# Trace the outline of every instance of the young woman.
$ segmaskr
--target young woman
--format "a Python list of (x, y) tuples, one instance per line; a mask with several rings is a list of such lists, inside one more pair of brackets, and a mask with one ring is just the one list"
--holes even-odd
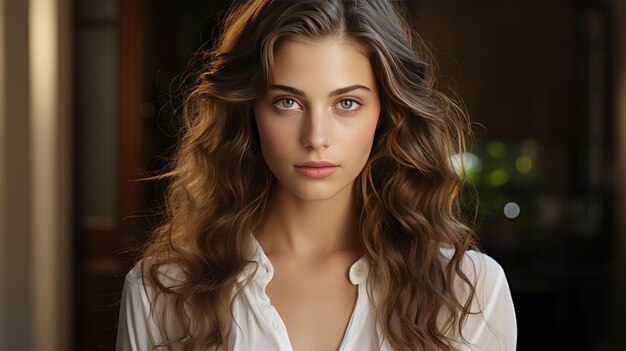
[(457, 198), (462, 182), (451, 162), (452, 155), (463, 151), (468, 121), (454, 102), (435, 89), (434, 69), (419, 38), (410, 29), (396, 2), (379, 0), (363, 1), (278, 1), (261, 0), (238, 3), (228, 16), (218, 45), (208, 55), (183, 108), (184, 131), (171, 171), (166, 222), (158, 229), (140, 261), (128, 274), (122, 298), (117, 350), (411, 350), (515, 350), (517, 323), (504, 271), (494, 260), (475, 250), (472, 231), (460, 219)]

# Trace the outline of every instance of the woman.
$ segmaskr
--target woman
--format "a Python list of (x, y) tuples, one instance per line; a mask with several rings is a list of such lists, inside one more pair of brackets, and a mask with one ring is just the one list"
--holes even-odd
[(176, 349), (295, 350), (514, 350), (516, 339), (515, 316), (508, 285), (501, 267), (489, 257), (473, 250), (472, 231), (461, 221), (456, 200), (462, 181), (450, 162), (453, 155), (463, 151), (468, 122), (455, 103), (435, 89), (434, 70), (418, 37), (412, 33), (396, 3), (389, 1), (257, 1), (239, 2), (229, 15), (218, 45), (209, 55), (184, 104), (184, 131), (169, 179), (167, 218), (146, 249), (142, 259), (128, 274), (124, 288), (117, 343), (118, 350)]

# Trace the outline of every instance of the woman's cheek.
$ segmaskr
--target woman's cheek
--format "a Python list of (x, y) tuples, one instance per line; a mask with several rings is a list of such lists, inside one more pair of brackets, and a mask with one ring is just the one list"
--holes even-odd
[(271, 166), (278, 166), (284, 158), (289, 158), (289, 153), (294, 151), (291, 140), (293, 139), (293, 134), (288, 125), (280, 124), (280, 121), (272, 121), (270, 116), (268, 119), (258, 119), (258, 127), (263, 155), (266, 161)]
[(266, 123), (263, 137), (267, 140), (267, 143), (272, 145), (275, 147), (279, 147), (286, 144), (290, 140), (294, 137), (293, 136), (288, 125), (284, 123), (281, 124), (279, 121), (269, 121), (269, 123)]

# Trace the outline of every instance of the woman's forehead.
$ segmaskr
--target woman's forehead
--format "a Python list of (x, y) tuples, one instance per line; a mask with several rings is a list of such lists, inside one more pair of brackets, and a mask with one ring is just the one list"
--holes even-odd
[(279, 46), (274, 54), (273, 63), (270, 69), (270, 84), (297, 86), (301, 89), (317, 90), (322, 89), (329, 91), (340, 87), (358, 84), (366, 86), (373, 90), (376, 86), (376, 79), (372, 67), (368, 58), (350, 42), (335, 38), (323, 38), (325, 39), (293, 40), (286, 40)]

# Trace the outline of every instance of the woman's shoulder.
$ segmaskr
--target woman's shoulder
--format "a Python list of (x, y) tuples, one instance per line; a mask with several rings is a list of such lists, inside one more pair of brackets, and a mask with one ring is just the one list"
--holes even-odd
[[(126, 275), (123, 287), (122, 296), (122, 302), (136, 311), (144, 309), (149, 311), (151, 302), (154, 301), (155, 297), (160, 295), (161, 288), (156, 285), (156, 281), (150, 277), (150, 271), (152, 267), (158, 263), (154, 260), (144, 258), (133, 265)], [(166, 288), (174, 288), (182, 282), (184, 278), (183, 270), (176, 264), (163, 264), (156, 266), (156, 278), (161, 285)]]
[[(463, 335), (472, 346), (471, 350), (515, 350), (517, 331), (515, 311), (507, 278), (504, 269), (497, 261), (487, 254), (474, 250), (466, 250), (460, 260), (460, 269), (470, 281), (474, 289), (469, 315), (463, 327)], [(454, 284), (457, 297), (463, 299), (469, 297), (470, 289), (466, 282), (457, 275)], [(453, 257), (455, 250), (447, 246), (440, 249), (442, 259), (447, 265)]]
[(152, 279), (148, 277), (150, 268), (156, 267), (156, 277), (160, 283), (169, 288), (173, 287), (180, 283), (184, 277), (183, 271), (178, 264), (158, 264), (156, 260), (144, 258), (133, 265), (126, 275), (122, 293), (120, 305), (117, 341), (117, 350), (149, 350), (161, 342), (161, 331), (157, 320), (166, 315), (164, 325), (170, 335), (176, 335), (181, 332), (172, 314), (162, 314), (167, 309), (169, 301), (167, 296), (158, 293), (159, 289), (155, 285)]
[(183, 282), (185, 278), (184, 272), (180, 265), (176, 263), (162, 263), (153, 258), (147, 257), (149, 258), (144, 258), (136, 262), (128, 272), (125, 279), (127, 284), (146, 285), (154, 285), (150, 283), (152, 280), (148, 279), (152, 268), (156, 266), (156, 277), (159, 281), (162, 284), (166, 287), (172, 287)]
[[(470, 279), (484, 286), (490, 286), (498, 282), (499, 280), (506, 279), (505, 272), (502, 266), (493, 258), (487, 254), (476, 250), (466, 250), (460, 260), (460, 270)], [(448, 264), (456, 251), (454, 248), (447, 246), (440, 246), (440, 256), (444, 264)]]

